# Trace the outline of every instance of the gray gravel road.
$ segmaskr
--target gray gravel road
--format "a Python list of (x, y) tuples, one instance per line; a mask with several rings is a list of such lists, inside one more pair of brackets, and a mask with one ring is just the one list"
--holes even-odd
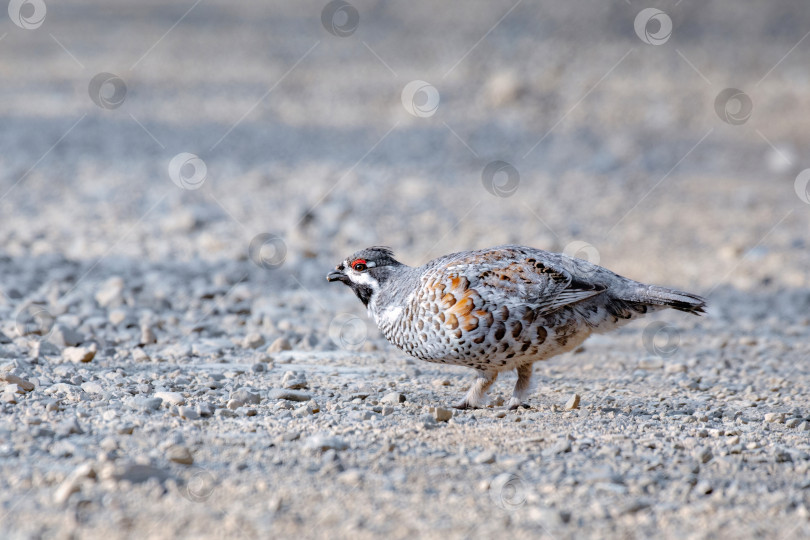
[[(808, 47), (809, 12), (802, 2), (551, 2), (387, 3), (374, 1), (274, 3), (205, 1), (201, 2), (11, 2), (0, 23), (0, 531), (0, 538), (477, 538), (810, 538), (810, 196)], [(503, 410), (515, 376), (502, 377), (492, 390), (493, 406), (469, 412), (450, 409), (471, 382), (471, 371), (413, 361), (386, 343), (349, 290), (323, 279), (330, 268), (359, 247), (389, 244), (404, 263), (419, 264), (443, 253), (517, 242), (586, 258), (629, 277), (707, 295), (709, 307), (704, 318), (664, 312), (587, 342), (576, 352), (537, 365), (530, 409)]]

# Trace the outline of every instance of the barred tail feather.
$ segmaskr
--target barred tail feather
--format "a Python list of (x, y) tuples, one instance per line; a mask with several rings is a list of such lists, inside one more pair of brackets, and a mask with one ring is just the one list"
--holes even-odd
[(705, 299), (700, 296), (659, 286), (643, 285), (634, 291), (625, 299), (630, 301), (648, 305), (669, 307), (677, 310), (699, 315), (705, 312), (706, 303)]

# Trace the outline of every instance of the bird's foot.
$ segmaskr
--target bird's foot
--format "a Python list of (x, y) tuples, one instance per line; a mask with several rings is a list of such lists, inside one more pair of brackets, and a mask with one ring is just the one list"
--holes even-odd
[(475, 409), (480, 408), (472, 404), (465, 398), (465, 399), (459, 402), (453, 404), (452, 407), (459, 410), (466, 410)]
[(508, 410), (515, 410), (519, 408), (529, 409), (532, 407), (527, 404), (522, 402), (519, 398), (512, 397), (507, 404)]
[(487, 407), (489, 403), (489, 399), (485, 396), (477, 396), (475, 395), (471, 396), (468, 394), (461, 401), (456, 403), (452, 405), (453, 408), (461, 410), (466, 410), (479, 409)]
[(507, 405), (508, 410), (515, 410), (522, 405), (521, 400), (515, 397), (511, 397)]
[(488, 402), (487, 391), (497, 377), (497, 372), (493, 372), (479, 371), (477, 377), (462, 401), (454, 405), (454, 408), (463, 410), (479, 408), (486, 406)]
[(515, 410), (520, 407), (529, 408), (528, 406), (524, 404), (524, 399), (529, 395), (531, 386), (531, 380), (533, 367), (531, 363), (527, 363), (517, 368), (518, 379), (515, 385), (513, 393), (507, 405), (508, 410)]

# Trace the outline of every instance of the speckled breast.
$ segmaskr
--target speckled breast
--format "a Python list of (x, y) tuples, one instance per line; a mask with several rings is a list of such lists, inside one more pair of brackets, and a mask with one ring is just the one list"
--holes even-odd
[(575, 314), (566, 309), (541, 318), (536, 310), (528, 305), (516, 303), (494, 303), (483, 298), (466, 277), (453, 273), (445, 274), (440, 267), (422, 277), (421, 285), (404, 306), (396, 319), (379, 327), (389, 341), (407, 353), (422, 360), (460, 365), (481, 369), (510, 369), (531, 359), (538, 360), (571, 349), (579, 344), (590, 334), (589, 330), (577, 324)]

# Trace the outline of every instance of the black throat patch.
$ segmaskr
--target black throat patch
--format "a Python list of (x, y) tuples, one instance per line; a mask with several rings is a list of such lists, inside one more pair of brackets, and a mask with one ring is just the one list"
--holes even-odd
[(357, 296), (366, 307), (368, 307), (368, 303), (370, 302), (373, 292), (372, 288), (366, 285), (351, 282), (350, 286)]

